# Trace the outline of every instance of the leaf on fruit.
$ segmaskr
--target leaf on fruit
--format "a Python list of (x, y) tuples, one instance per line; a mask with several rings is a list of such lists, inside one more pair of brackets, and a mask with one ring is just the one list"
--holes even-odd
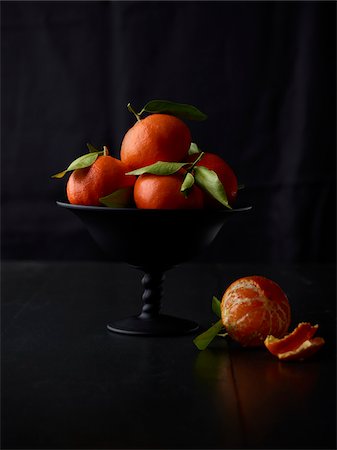
[(193, 341), (193, 342), (199, 350), (204, 350), (210, 343), (220, 332), (223, 328), (222, 320), (220, 320), (217, 322), (211, 327), (203, 333), (197, 336)]
[(177, 172), (186, 165), (190, 165), (190, 163), (165, 162), (159, 161), (155, 163), (129, 172), (125, 175), (140, 175), (144, 174), (165, 175), (169, 175), (173, 174)]
[(128, 188), (123, 188), (119, 189), (108, 195), (100, 198), (99, 201), (104, 205), (111, 208), (120, 208), (127, 207), (130, 203), (131, 195), (132, 191), (132, 187), (126, 187)]
[(220, 319), (221, 317), (221, 302), (214, 296), (213, 295), (212, 302), (212, 310)]
[(200, 188), (207, 192), (222, 204), (228, 208), (231, 209), (230, 205), (229, 205), (226, 193), (223, 185), (214, 171), (207, 168), (203, 166), (194, 166), (194, 175), (196, 183)]
[(75, 160), (69, 165), (67, 169), (52, 176), (52, 178), (62, 178), (67, 172), (79, 169), (85, 168), (91, 166), (102, 152), (97, 152), (93, 153), (94, 152), (83, 155)]
[(192, 142), (189, 149), (188, 154), (191, 155), (200, 153), (201, 151), (197, 145), (197, 144)]
[(181, 191), (184, 195), (186, 198), (188, 195), (190, 190), (194, 184), (195, 180), (193, 176), (190, 172), (187, 172), (184, 178), (183, 182), (181, 186)]
[(86, 145), (90, 153), (98, 153), (99, 151), (98, 149), (94, 147), (91, 143), (87, 143)]
[(182, 119), (186, 119), (198, 121), (202, 121), (207, 119), (207, 115), (202, 112), (198, 109), (192, 105), (179, 103), (163, 100), (152, 100), (147, 103), (139, 114), (140, 115), (144, 112), (153, 113), (157, 113), (168, 114), (173, 115)]

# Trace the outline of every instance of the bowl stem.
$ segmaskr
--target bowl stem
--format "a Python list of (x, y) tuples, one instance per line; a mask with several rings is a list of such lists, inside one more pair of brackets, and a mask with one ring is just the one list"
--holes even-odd
[(134, 266), (143, 272), (142, 284), (144, 291), (142, 296), (143, 304), (141, 313), (136, 316), (129, 317), (115, 321), (107, 326), (108, 330), (113, 332), (131, 335), (155, 336), (182, 335), (193, 332), (199, 329), (198, 324), (192, 321), (164, 314), (160, 314), (162, 300), (163, 284), (166, 270), (170, 267), (164, 269)]
[(144, 291), (142, 296), (143, 304), (142, 310), (138, 318), (145, 319), (154, 318), (152, 317), (158, 316), (161, 308), (162, 301), (163, 284), (165, 277), (164, 271), (156, 270), (147, 270), (144, 275), (142, 279), (142, 284)]

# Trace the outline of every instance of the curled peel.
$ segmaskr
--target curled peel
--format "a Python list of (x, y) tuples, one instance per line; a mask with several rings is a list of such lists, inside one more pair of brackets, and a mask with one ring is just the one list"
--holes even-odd
[(281, 360), (301, 360), (306, 359), (318, 351), (325, 343), (324, 339), (320, 337), (312, 338), (318, 329), (318, 325), (314, 325), (314, 326), (307, 322), (302, 322), (297, 326), (293, 332), (280, 339), (270, 335), (265, 339), (264, 343), (267, 349)]

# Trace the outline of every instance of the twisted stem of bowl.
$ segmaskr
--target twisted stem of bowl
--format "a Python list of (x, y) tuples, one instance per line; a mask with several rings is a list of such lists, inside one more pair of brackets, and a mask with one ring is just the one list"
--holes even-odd
[(147, 319), (152, 318), (159, 315), (161, 307), (161, 302), (163, 289), (162, 287), (165, 276), (163, 271), (152, 270), (150, 271), (146, 271), (142, 279), (142, 284), (144, 291), (142, 296), (143, 304), (142, 310), (138, 318)]

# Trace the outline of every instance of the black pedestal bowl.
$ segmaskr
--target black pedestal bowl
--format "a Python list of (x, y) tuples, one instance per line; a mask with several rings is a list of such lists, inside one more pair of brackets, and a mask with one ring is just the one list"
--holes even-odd
[(160, 313), (162, 293), (162, 285), (166, 271), (178, 264), (192, 259), (205, 248), (212, 243), (226, 221), (237, 214), (247, 211), (252, 208), (248, 207), (234, 209), (202, 210), (145, 210), (133, 208), (114, 208), (72, 205), (68, 203), (56, 202), (59, 206), (69, 209), (80, 218), (94, 240), (111, 259), (127, 263), (143, 272), (142, 284), (144, 289), (142, 310), (138, 315), (115, 321), (108, 325), (109, 331), (133, 335), (180, 335), (195, 331), (199, 328), (196, 323), (188, 320), (166, 315)]

